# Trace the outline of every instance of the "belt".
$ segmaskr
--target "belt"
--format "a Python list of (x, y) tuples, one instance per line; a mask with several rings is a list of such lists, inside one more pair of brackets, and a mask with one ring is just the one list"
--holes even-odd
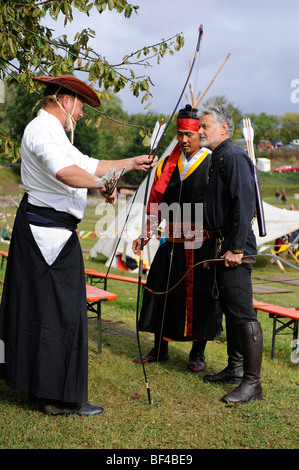
[(228, 229), (218, 229), (220, 230), (208, 231), (204, 230), (206, 237), (206, 238), (210, 239), (217, 238), (222, 238), (226, 235), (230, 233), (230, 230)]
[(192, 243), (205, 241), (206, 237), (204, 235), (203, 237), (199, 237), (187, 238), (186, 237), (182, 238), (165, 238), (165, 240), (166, 242), (181, 243), (189, 242)]
[(191, 242), (201, 242), (206, 239), (205, 232), (201, 224), (196, 224), (192, 222), (188, 223), (172, 223), (170, 222), (165, 229), (165, 240), (168, 242), (180, 243)]
[[(188, 242), (201, 242), (207, 239), (213, 239), (222, 238), (231, 231), (228, 229), (223, 229), (208, 231), (199, 226), (192, 222), (191, 221), (191, 228), (189, 222), (188, 227), (192, 231), (185, 233), (184, 228), (186, 228), (187, 224), (177, 223), (172, 223), (170, 222), (165, 230), (168, 236), (164, 237), (167, 242), (183, 243)], [(199, 230), (195, 228), (200, 227)]]

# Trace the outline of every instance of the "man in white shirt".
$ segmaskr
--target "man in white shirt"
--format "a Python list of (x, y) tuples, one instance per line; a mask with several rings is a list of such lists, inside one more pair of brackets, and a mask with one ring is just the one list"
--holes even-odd
[(10, 248), (0, 311), (0, 337), (5, 343), (5, 363), (0, 365), (0, 378), (5, 379), (7, 384), (16, 389), (28, 391), (32, 400), (43, 405), (48, 414), (68, 414), (89, 415), (102, 414), (104, 408), (87, 403), (87, 376), (88, 363), (86, 299), (84, 268), (80, 244), (75, 231), (85, 212), (87, 197), (87, 189), (97, 188), (107, 201), (114, 205), (116, 201), (116, 190), (111, 195), (98, 181), (112, 166), (117, 172), (126, 167), (126, 171), (137, 170), (145, 171), (156, 164), (146, 155), (114, 161), (100, 161), (84, 155), (73, 146), (64, 131), (71, 131), (72, 139), (76, 123), (83, 115), (84, 103), (95, 107), (100, 105), (100, 100), (94, 90), (82, 81), (69, 75), (58, 77), (36, 77), (36, 81), (46, 85), (43, 110), (26, 127), (22, 141), (21, 153), (22, 157), (21, 174), (25, 194), (17, 212)]

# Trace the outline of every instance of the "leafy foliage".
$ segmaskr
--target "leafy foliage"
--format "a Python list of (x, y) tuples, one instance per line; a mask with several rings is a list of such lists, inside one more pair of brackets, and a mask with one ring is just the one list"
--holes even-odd
[(288, 112), (284, 114), (284, 115), (280, 117), (281, 131), (281, 136), (283, 140), (287, 143), (293, 140), (294, 139), (299, 139), (299, 113), (294, 113)]
[[(74, 145), (83, 153), (100, 160), (107, 159), (111, 160), (129, 157), (149, 152), (149, 142), (145, 137), (153, 128), (157, 120), (166, 122), (170, 117), (150, 112), (145, 114), (129, 115), (123, 111), (121, 100), (116, 96), (112, 96), (111, 101), (102, 103), (100, 118), (97, 109), (84, 107), (84, 118), (78, 121), (74, 137)], [(7, 152), (2, 152), (8, 156), (13, 147), (16, 151), (15, 160), (20, 157), (20, 148), (23, 131), (30, 120), (34, 118), (41, 106), (40, 96), (36, 93), (28, 94), (22, 85), (11, 85), (8, 90), (6, 108), (0, 115), (0, 127), (1, 133), (12, 138), (6, 139)], [(159, 147), (158, 155), (161, 155), (175, 135), (176, 129), (175, 119), (173, 119)], [(129, 172), (121, 180), (126, 184), (139, 185), (146, 173), (142, 172)]]
[[(41, 87), (32, 80), (35, 75), (45, 75), (56, 76), (64, 74), (73, 74), (77, 71), (85, 73), (87, 82), (94, 86), (102, 102), (111, 101), (111, 93), (116, 94), (128, 86), (134, 96), (141, 97), (141, 102), (150, 106), (151, 88), (153, 84), (149, 76), (136, 74), (135, 70), (142, 66), (146, 67), (154, 58), (159, 62), (167, 53), (172, 54), (184, 45), (184, 38), (179, 34), (153, 45), (148, 45), (136, 51), (127, 54), (116, 64), (110, 64), (106, 58), (102, 57), (99, 51), (93, 50), (90, 46), (89, 40), (95, 36), (95, 32), (88, 28), (77, 32), (72, 42), (64, 35), (58, 38), (53, 37), (53, 30), (44, 25), (47, 16), (56, 21), (62, 15), (64, 19), (64, 26), (72, 22), (74, 10), (89, 16), (92, 9), (102, 15), (114, 11), (129, 19), (133, 13), (137, 12), (139, 7), (131, 4), (124, 0), (25, 0), (0, 0), (0, 79), (6, 78), (8, 84), (15, 82), (23, 85), (29, 93)], [(0, 151), (7, 153), (12, 157), (10, 149), (13, 144), (5, 133), (1, 132), (0, 145)]]
[[(101, 15), (107, 8), (111, 11), (115, 9), (118, 13), (122, 13), (129, 19), (133, 11), (137, 11), (139, 7), (128, 4), (126, 0), (96, 0), (92, 1), (84, 0), (42, 1), (38, 3), (33, 0), (28, 0), (24, 2), (6, 1), (0, 0), (1, 9), (0, 14), (1, 21), (0, 36), (1, 47), (0, 60), (2, 77), (7, 75), (21, 83), (26, 84), (27, 88), (36, 86), (32, 80), (32, 76), (38, 71), (55, 76), (67, 73), (72, 73), (76, 70), (86, 72), (89, 81), (105, 89), (99, 93), (101, 99), (109, 100), (109, 95), (105, 91), (112, 88), (114, 93), (120, 92), (128, 82), (133, 93), (136, 97), (143, 91), (142, 101), (146, 101), (150, 96), (149, 90), (151, 83), (150, 77), (144, 76), (136, 76), (133, 69), (138, 64), (148, 65), (144, 58), (152, 54), (150, 58), (156, 57), (158, 61), (168, 52), (173, 53), (173, 49), (178, 51), (184, 44), (183, 38), (179, 35), (151, 46), (147, 46), (124, 57), (118, 65), (112, 65), (96, 51), (89, 46), (89, 39), (95, 36), (95, 32), (89, 28), (77, 33), (71, 44), (65, 34), (57, 39), (53, 39), (53, 31), (47, 27), (42, 25), (42, 21), (48, 14), (55, 22), (60, 14), (65, 16), (64, 25), (73, 21), (73, 8), (89, 16), (90, 9), (95, 8)], [(129, 68), (127, 77), (123, 73), (123, 69), (125, 65)], [(13, 60), (17, 60), (18, 66), (14, 65)]]
[(249, 117), (255, 130), (254, 137), (254, 141), (257, 145), (260, 140), (267, 139), (273, 141), (277, 139), (279, 121), (279, 117), (274, 115), (269, 115), (263, 112), (258, 115), (256, 114), (247, 114), (247, 117)]

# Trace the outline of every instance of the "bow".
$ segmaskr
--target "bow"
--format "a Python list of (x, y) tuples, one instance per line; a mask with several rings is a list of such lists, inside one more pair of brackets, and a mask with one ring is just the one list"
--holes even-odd
[(254, 166), (255, 191), (256, 193), (256, 203), (257, 219), (260, 237), (263, 237), (267, 235), (266, 229), (264, 213), (261, 193), (260, 186), (258, 171), (256, 165), (256, 161), (255, 157), (253, 141), (254, 135), (254, 131), (251, 125), (250, 118), (243, 120), (243, 134), (246, 141), (247, 145), (248, 154)]
[[(182, 277), (172, 287), (168, 287), (166, 291), (155, 291), (145, 286), (145, 289), (155, 295), (166, 295), (177, 287), (185, 278), (190, 272), (198, 266), (206, 262), (209, 263), (223, 263), (225, 260), (221, 258), (217, 258), (213, 259), (206, 259), (198, 262), (188, 269)], [(276, 260), (274, 261), (279, 261), (294, 269), (299, 271), (299, 268), (283, 258), (271, 253), (253, 253), (255, 254), (247, 255), (243, 256), (242, 260), (249, 258), (254, 258), (263, 256), (268, 257)]]
[[(145, 190), (144, 195), (144, 205), (142, 217), (141, 232), (141, 237), (140, 258), (139, 265), (138, 286), (137, 295), (136, 318), (136, 330), (137, 342), (141, 360), (148, 396), (149, 405), (153, 405), (152, 404), (149, 385), (148, 383), (141, 350), (139, 335), (138, 320), (139, 322), (139, 309), (141, 289), (141, 285), (143, 262), (144, 238), (145, 218), (145, 214), (147, 202), (149, 188), (150, 174), (152, 170), (151, 168), (147, 177)], [(152, 155), (152, 161), (155, 158), (159, 144), (162, 138), (169, 126), (171, 122), (173, 117), (176, 112), (184, 93), (189, 81), (197, 56), (199, 52), (201, 39), (203, 34), (203, 28), (202, 24), (199, 28), (199, 32), (198, 37), (196, 48), (191, 66), (188, 75), (181, 93), (173, 111), (166, 125), (163, 125), (163, 130), (156, 135), (160, 138), (156, 146), (150, 151), (149, 159)]]

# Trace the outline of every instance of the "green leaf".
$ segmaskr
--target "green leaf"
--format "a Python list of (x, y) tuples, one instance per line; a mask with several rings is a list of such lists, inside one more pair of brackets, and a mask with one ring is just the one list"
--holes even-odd
[(142, 145), (146, 147), (150, 146), (151, 142), (151, 138), (147, 135), (143, 138)]

